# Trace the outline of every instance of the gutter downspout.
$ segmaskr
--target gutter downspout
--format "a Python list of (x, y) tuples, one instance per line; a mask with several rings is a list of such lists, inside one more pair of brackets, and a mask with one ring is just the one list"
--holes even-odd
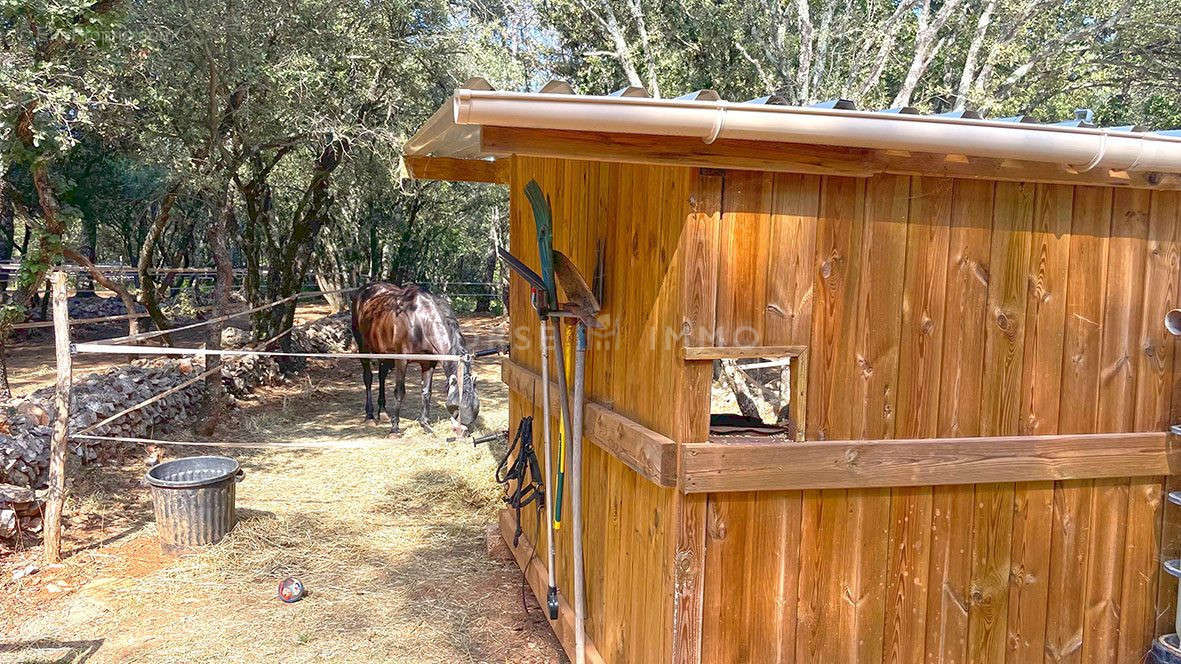
[(1061, 164), (1079, 172), (1097, 169), (1181, 172), (1181, 138), (1154, 134), (1122, 134), (1099, 129), (846, 110), (759, 105), (717, 101), (582, 96), (471, 90), (457, 89), (452, 102), (454, 123), (568, 131), (591, 131), (668, 136), (697, 137), (709, 144), (717, 139), (760, 140), (876, 149), (916, 151)]

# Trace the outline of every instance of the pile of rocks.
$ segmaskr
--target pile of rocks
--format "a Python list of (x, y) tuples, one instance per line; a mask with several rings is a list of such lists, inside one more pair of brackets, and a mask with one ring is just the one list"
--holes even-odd
[(249, 330), (234, 326), (228, 326), (223, 328), (221, 335), (221, 347), (227, 349), (240, 349), (250, 345), (253, 341), (253, 335)]
[[(142, 361), (76, 379), (71, 391), (70, 432), (80, 431), (118, 412), (177, 386), (191, 377), (196, 370), (191, 360)], [(53, 387), (39, 390), (27, 397), (0, 409), (0, 420), (7, 422), (6, 432), (0, 433), (0, 482), (35, 488), (43, 487), (47, 480), (52, 422), (56, 415)], [(204, 384), (199, 381), (97, 429), (92, 434), (103, 436), (156, 438), (182, 424), (187, 424), (200, 407), (204, 394)], [(117, 442), (80, 439), (71, 442), (70, 451), (86, 461), (114, 458), (124, 446)]]
[[(229, 395), (237, 399), (246, 399), (255, 388), (261, 385), (277, 384), (282, 381), (283, 373), (279, 364), (273, 356), (245, 355), (247, 356), (228, 356), (223, 358), (221, 374), (226, 391)], [(243, 349), (255, 343), (253, 335), (250, 331), (234, 326), (228, 326), (222, 329), (221, 346), (225, 349)]]
[(295, 327), (291, 334), (293, 351), (297, 352), (320, 353), (332, 353), (347, 352), (352, 344), (351, 319), (349, 311), (324, 317)]
[(32, 489), (13, 485), (0, 483), (0, 538), (11, 538), (22, 532), (38, 533), (42, 528), (42, 501), (38, 499)]
[[(115, 296), (105, 297), (101, 296), (69, 297), (67, 308), (71, 319), (85, 319), (124, 315), (127, 311), (120, 297)], [(30, 320), (35, 321), (41, 320), (40, 307), (33, 307), (30, 316)], [(51, 319), (53, 313), (48, 306), (45, 311), (45, 319)], [(144, 312), (145, 310), (142, 306), (136, 305), (136, 312)]]
[[(120, 298), (116, 296), (109, 297), (94, 296), (90, 297), (70, 297), (68, 304), (69, 315), (73, 319), (83, 319), (122, 315), (126, 313), (126, 308)], [(140, 312), (147, 311), (141, 306), (136, 304), (135, 311)]]
[[(190, 290), (183, 290), (161, 301), (160, 308), (173, 325), (184, 324), (209, 315), (201, 309), (212, 305), (212, 295)], [(79, 320), (126, 315), (126, 308), (121, 298), (114, 296), (76, 296), (69, 298), (68, 305), (69, 317), (74, 320)], [(237, 308), (246, 309), (244, 300), (239, 296), (231, 297), (231, 310)], [(40, 308), (36, 306), (31, 313), (30, 321), (41, 321)], [(96, 323), (93, 325), (126, 326), (126, 321), (117, 320), (106, 323)], [(147, 313), (143, 305), (134, 304), (134, 311), (138, 313)], [(53, 313), (47, 307), (45, 318), (50, 319)], [(140, 327), (150, 326), (150, 322), (145, 318)]]
[(283, 379), (283, 372), (273, 356), (246, 355), (225, 357), (221, 367), (221, 372), (223, 383), (228, 394), (236, 399), (242, 400), (248, 398), (256, 387), (263, 385), (279, 384)]

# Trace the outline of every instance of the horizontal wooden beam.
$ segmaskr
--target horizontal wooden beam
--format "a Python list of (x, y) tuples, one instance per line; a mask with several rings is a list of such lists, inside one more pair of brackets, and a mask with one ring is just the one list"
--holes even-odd
[(710, 346), (686, 346), (681, 348), (681, 358), (688, 361), (723, 359), (749, 359), (766, 358), (797, 357), (805, 353), (808, 347), (804, 345), (791, 345), (789, 346), (758, 346), (736, 347)]
[[(584, 413), (584, 437), (648, 480), (660, 486), (671, 487), (676, 486), (676, 444), (672, 439), (649, 429), (602, 405), (588, 399)], [(510, 389), (527, 398), (537, 401), (542, 396), (540, 375), (506, 357), (502, 362), (502, 379)], [(551, 407), (556, 415), (560, 406), (557, 384), (551, 379)]]
[[(513, 547), (513, 537), (516, 528), (515, 513), (508, 509), (501, 509), (498, 520), (501, 536), (512, 553), (544, 613), (547, 604), (548, 574), (543, 562), (544, 552), (537, 551), (526, 535), (522, 534), (517, 546)], [(564, 593), (559, 591), (558, 596), (559, 610), (557, 620), (547, 620), (570, 660), (575, 660), (573, 611)], [(585, 642), (586, 661), (591, 664), (603, 664), (604, 660), (588, 636)]]
[(724, 437), (714, 442), (683, 445), (682, 488), (687, 493), (773, 490), (915, 486), (1124, 477), (1162, 476), (1171, 474), (1165, 432), (1139, 433), (882, 440), (809, 441), (801, 443), (775, 443), (759, 437)]
[(492, 160), (480, 159), (463, 159), (447, 157), (413, 156), (405, 156), (404, 160), (408, 170), (414, 179), (423, 180), (436, 180), (470, 182), (482, 182), (498, 184), (508, 184), (507, 159)]
[(481, 133), (481, 151), (495, 155), (519, 155), (645, 164), (867, 177), (881, 173), (942, 177), (1181, 190), (1181, 175), (1151, 172), (1132, 172), (1101, 169), (1079, 172), (1066, 165), (1027, 161), (916, 152), (820, 145), (721, 139), (708, 144), (699, 138), (592, 132), (577, 132), (485, 126)]

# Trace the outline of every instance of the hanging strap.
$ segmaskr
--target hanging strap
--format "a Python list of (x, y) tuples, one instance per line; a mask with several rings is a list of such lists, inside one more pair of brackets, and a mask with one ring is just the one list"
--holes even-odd
[(513, 540), (514, 549), (518, 544), (523, 531), (521, 524), (521, 509), (536, 502), (539, 510), (544, 508), (544, 481), (533, 445), (532, 430), (533, 416), (526, 416), (521, 419), (513, 440), (496, 470), (496, 481), (509, 489), (508, 484), (515, 481), (515, 486), (501, 499), (516, 511), (516, 528)]

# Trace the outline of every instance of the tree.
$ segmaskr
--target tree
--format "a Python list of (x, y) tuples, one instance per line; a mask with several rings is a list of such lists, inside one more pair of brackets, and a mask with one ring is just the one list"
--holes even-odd
[[(429, 0), (405, 2), (393, 0), (363, 6), (322, 0), (303, 0), (293, 3), (266, 0), (231, 1), (217, 6), (167, 0), (148, 0), (135, 20), (134, 43), (128, 47), (127, 89), (137, 89), (143, 79), (154, 82), (149, 90), (141, 91), (140, 122), (150, 130), (142, 154), (171, 154), (170, 168), (189, 186), (200, 186), (208, 203), (234, 208), (227, 218), (240, 233), (240, 247), (247, 270), (247, 298), (259, 304), (293, 295), (310, 273), (315, 241), (341, 197), (333, 177), (343, 163), (373, 154), (391, 171), (397, 159), (397, 148), (416, 120), (423, 100), (441, 97), (440, 83), (447, 80), (451, 56), (459, 47), (443, 4)], [(259, 314), (257, 334), (263, 338), (277, 334), (292, 324), (293, 304)]]
[[(50, 166), (53, 160), (74, 146), (77, 129), (89, 123), (93, 110), (112, 102), (97, 73), (102, 70), (106, 40), (117, 17), (117, 0), (0, 0), (0, 144), (0, 172), (7, 181), (13, 166), (24, 166), (30, 175), (39, 212), (31, 227), (35, 240), (32, 253), (24, 253), (14, 295), (0, 308), (0, 366), (3, 359), (11, 324), (23, 317), (49, 266), (59, 259), (71, 211), (59, 205)], [(0, 367), (0, 399), (10, 396), (5, 367)]]
[[(1056, 120), (1078, 105), (1099, 106), (1128, 87), (1135, 75), (1116, 66), (1143, 34), (1157, 30), (1156, 45), (1176, 40), (1177, 9), (1166, 0), (902, 0), (856, 3), (845, 0), (684, 0), (675, 4), (643, 0), (552, 0), (542, 14), (559, 42), (556, 70), (586, 92), (599, 93), (643, 81), (651, 93), (715, 88), (727, 100), (775, 94), (796, 105), (844, 97), (865, 108), (916, 106), (925, 111), (982, 110), (991, 114), (1034, 113)], [(1136, 119), (1151, 117), (1149, 108), (1130, 109)]]

